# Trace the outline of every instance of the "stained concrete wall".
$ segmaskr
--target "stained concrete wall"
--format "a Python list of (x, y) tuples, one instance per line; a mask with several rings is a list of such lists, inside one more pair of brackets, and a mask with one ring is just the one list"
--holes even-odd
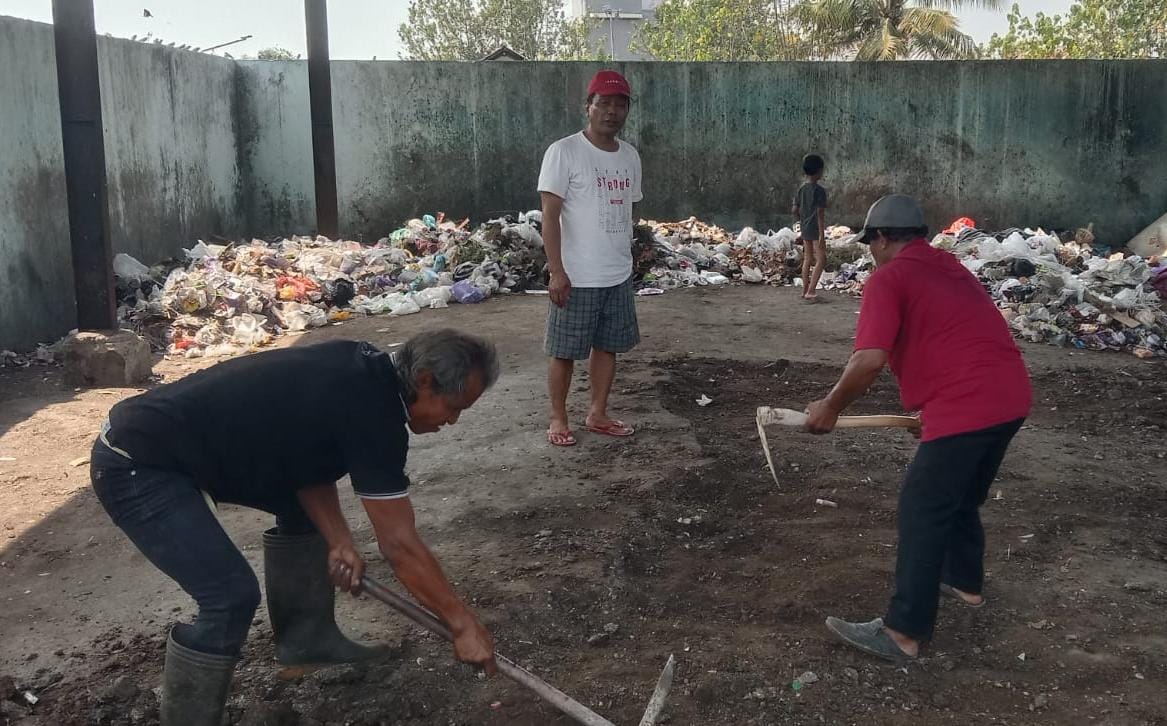
[(235, 64), (228, 59), (120, 39), (99, 38), (98, 49), (112, 241), (116, 249), (151, 263), (176, 255), (196, 238), (207, 235), (236, 236), (246, 232), (246, 219), (238, 200), (244, 185), (238, 171), (235, 132)]
[[(814, 150), (827, 158), (826, 184), (833, 197), (827, 221), (858, 225), (873, 199), (892, 190), (919, 195), (933, 227), (967, 214), (988, 228), (1035, 224), (1063, 229), (1093, 222), (1102, 238), (1120, 244), (1167, 209), (1167, 115), (1161, 111), (1167, 89), (1167, 61), (1043, 62), (765, 63), (619, 63), (637, 94), (624, 138), (641, 148), (645, 179), (644, 214), (661, 218), (697, 216), (731, 227), (789, 224), (790, 197), (801, 179), (801, 156)], [(375, 239), (407, 217), (441, 208), (452, 215), (483, 216), (493, 210), (537, 206), (535, 188), (542, 151), (555, 139), (582, 128), (585, 84), (597, 67), (586, 63), (485, 63), (335, 62), (333, 80), (342, 225), (347, 232)]]
[[(826, 184), (833, 197), (827, 220), (856, 226), (873, 199), (892, 190), (919, 195), (933, 227), (965, 214), (988, 228), (1027, 224), (1063, 229), (1094, 223), (1101, 239), (1120, 244), (1167, 209), (1167, 113), (1167, 61), (949, 63), (619, 64), (637, 94), (625, 137), (641, 149), (645, 175), (644, 215), (663, 219), (698, 216), (732, 228), (786, 225), (803, 154), (816, 150), (828, 159)], [(151, 263), (177, 254), (197, 238), (267, 236), (315, 231), (307, 62), (240, 62), (123, 40), (98, 38), (114, 248)], [(372, 242), (415, 215), (439, 211), (481, 219), (497, 212), (537, 207), (536, 181), (543, 151), (552, 141), (582, 128), (585, 85), (598, 66), (586, 63), (439, 63), (342, 61), (332, 63), (334, 124), (342, 233)], [(0, 348), (25, 348), (66, 332), (74, 320), (52, 32), (48, 26), (0, 16)]]
[[(248, 63), (127, 40), (98, 37), (98, 46), (112, 247), (150, 264), (178, 255), (200, 238), (230, 238), (311, 232), (315, 228), (306, 64), (302, 63)], [(76, 325), (53, 36), (51, 25), (0, 16), (0, 348), (27, 349), (39, 342), (52, 341)]]
[(240, 173), (246, 181), (240, 203), (247, 217), (247, 234), (253, 236), (315, 233), (315, 207), (310, 112), (306, 61), (239, 61), (236, 83), (236, 135)]
[(43, 339), (45, 330), (69, 330), (76, 318), (74, 299), (55, 58), (50, 27), (41, 24), (0, 18), (0, 349), (26, 349)]

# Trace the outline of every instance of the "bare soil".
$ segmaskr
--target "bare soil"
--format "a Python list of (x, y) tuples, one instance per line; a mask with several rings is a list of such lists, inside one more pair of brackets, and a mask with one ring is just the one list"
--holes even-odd
[[(821, 305), (801, 305), (789, 289), (735, 287), (674, 292), (638, 304), (646, 341), (619, 369), (613, 409), (640, 430), (630, 441), (578, 433), (581, 445), (564, 451), (546, 446), (541, 332), (545, 301), (526, 297), (395, 319), (358, 320), (288, 342), (303, 345), (330, 337), (353, 337), (387, 345), (441, 324), (475, 331), (499, 342), (505, 378), (449, 432), (415, 439), (410, 465), (420, 526), (453, 581), (493, 629), (501, 651), (618, 724), (637, 723), (668, 654), (681, 663), (666, 714), (669, 724), (1167, 724), (1167, 636), (1161, 624), (1167, 597), (1167, 479), (1163, 476), (1167, 383), (1162, 363), (1025, 345), (1038, 403), (1010, 451), (983, 513), (989, 535), (987, 607), (977, 610), (943, 602), (936, 637), (919, 663), (896, 669), (834, 643), (822, 623), (827, 614), (865, 620), (883, 613), (893, 579), (897, 486), (916, 443), (904, 432), (853, 430), (820, 437), (776, 429), (772, 437), (781, 483), (771, 481), (754, 429), (753, 410), (761, 404), (798, 408), (829, 390), (847, 356), (857, 302), (838, 296)], [(155, 724), (164, 637), (169, 624), (194, 613), (190, 599), (142, 558), (105, 516), (89, 490), (83, 458), (107, 408), (132, 390), (65, 390), (54, 367), (0, 371), (0, 458), (0, 512), (0, 675), (0, 724)], [(228, 724), (554, 724), (567, 719), (505, 679), (482, 679), (453, 661), (448, 648), (369, 597), (338, 601), (341, 626), (356, 637), (388, 644), (391, 651), (375, 664), (284, 670), (274, 663), (266, 613), (259, 612), (232, 689)], [(223, 523), (258, 570), (264, 514), (224, 507)], [(376, 575), (391, 582), (357, 502), (342, 488), (346, 510)], [(899, 413), (894, 379), (884, 375), (854, 413)], [(182, 376), (206, 362), (160, 361), (162, 379)], [(586, 376), (581, 372), (571, 404), (580, 417), (586, 403)]]

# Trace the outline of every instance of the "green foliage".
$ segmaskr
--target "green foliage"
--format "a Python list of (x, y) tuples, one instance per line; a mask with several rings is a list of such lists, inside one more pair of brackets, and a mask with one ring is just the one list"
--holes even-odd
[(791, 9), (791, 16), (802, 28), (820, 57), (852, 59), (865, 61), (919, 58), (944, 59), (965, 59), (978, 57), (979, 49), (971, 37), (960, 31), (959, 22), (951, 11), (964, 6), (975, 6), (991, 9), (1001, 8), (1001, 0), (820, 0), (803, 0)]
[(293, 60), (295, 57), (292, 52), (280, 47), (270, 47), (259, 50), (257, 56), (257, 60)]
[(643, 25), (634, 39), (634, 47), (661, 61), (762, 61), (803, 59), (809, 57), (811, 51), (797, 31), (789, 14), (789, 0), (665, 0), (656, 9), (655, 20)]
[(407, 21), (399, 26), (398, 35), (407, 50), (403, 57), (416, 60), (479, 60), (504, 44), (529, 60), (573, 60), (598, 59), (602, 56), (597, 49), (588, 47), (587, 35), (595, 24), (587, 20), (566, 20), (560, 0), (410, 0)]
[(992, 57), (1011, 59), (1069, 58), (1167, 58), (1167, 0), (1081, 0), (1072, 5), (1065, 16), (1038, 13), (1034, 17), (1023, 16), (1018, 5), (1014, 4), (1008, 17), (1010, 29), (1003, 35), (994, 34), (985, 47), (985, 54)]

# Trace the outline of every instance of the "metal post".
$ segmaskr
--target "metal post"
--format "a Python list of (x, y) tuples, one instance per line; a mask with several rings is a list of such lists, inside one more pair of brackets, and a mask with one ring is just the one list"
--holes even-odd
[(53, 0), (52, 6), (68, 210), (78, 327), (83, 330), (109, 330), (117, 327), (116, 305), (108, 215), (107, 186), (93, 0)]
[(305, 0), (310, 106), (312, 133), (316, 212), (318, 233), (330, 238), (338, 238), (338, 205), (332, 111), (331, 81), (327, 22), (327, 0)]

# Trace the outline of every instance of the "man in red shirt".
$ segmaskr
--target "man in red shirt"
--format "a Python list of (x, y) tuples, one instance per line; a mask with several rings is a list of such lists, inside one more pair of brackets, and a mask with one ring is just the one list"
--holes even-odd
[(876, 656), (900, 662), (916, 658), (921, 643), (931, 639), (941, 593), (971, 607), (982, 607), (984, 536), (979, 511), (1011, 441), (1031, 409), (1032, 393), (1024, 362), (999, 311), (975, 277), (952, 254), (929, 246), (922, 210), (914, 198), (893, 193), (874, 203), (857, 240), (869, 245), (877, 267), (865, 286), (853, 353), (841, 377), (827, 397), (809, 404), (806, 429), (820, 435), (832, 431), (841, 412), (867, 390), (888, 363), (899, 383), (904, 409), (921, 412), (920, 446), (907, 471), (899, 499), (896, 589), (885, 617), (865, 623), (851, 623), (829, 616), (826, 626), (844, 642)]

